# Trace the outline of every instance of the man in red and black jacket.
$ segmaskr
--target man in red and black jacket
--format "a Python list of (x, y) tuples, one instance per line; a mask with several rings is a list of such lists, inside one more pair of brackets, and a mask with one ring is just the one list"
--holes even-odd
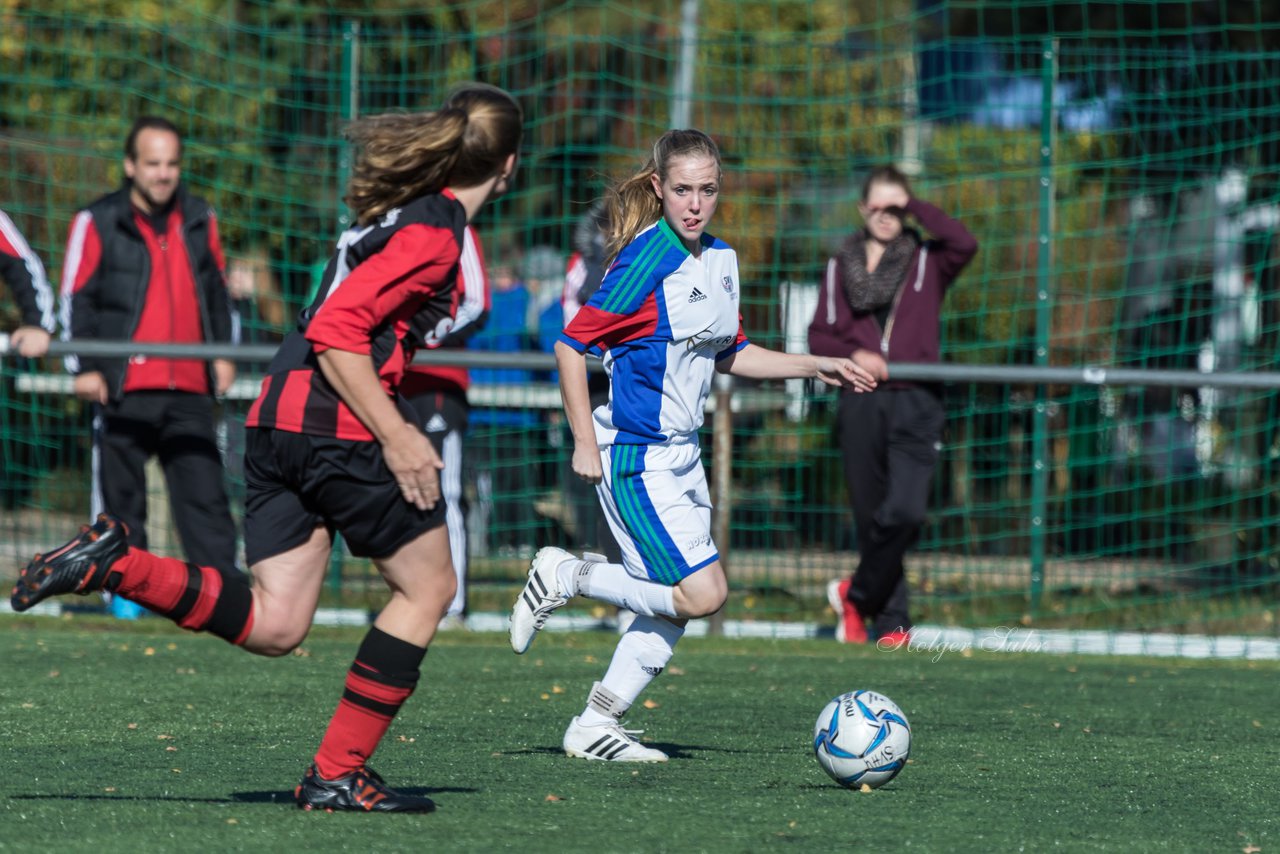
[(7, 284), (20, 311), (20, 324), (11, 336), (11, 345), (22, 357), (33, 358), (42, 356), (47, 352), (51, 334), (54, 330), (53, 295), (43, 265), (14, 223), (4, 212), (0, 210), (0, 278)]
[[(61, 285), (61, 316), (64, 340), (97, 339), (171, 343), (231, 342), (235, 325), (224, 279), (225, 261), (212, 208), (180, 185), (182, 140), (176, 126), (159, 117), (141, 117), (134, 123), (125, 143), (125, 186), (80, 210), (71, 226)], [(234, 363), (229, 360), (174, 359), (139, 356), (129, 358), (68, 358), (77, 397), (95, 405), (94, 515), (104, 507), (127, 524), (131, 546), (146, 548), (146, 460), (158, 454), (165, 473), (175, 522), (188, 560), (201, 565), (235, 566), (236, 541), (215, 434), (214, 396), (225, 392), (235, 377)]]

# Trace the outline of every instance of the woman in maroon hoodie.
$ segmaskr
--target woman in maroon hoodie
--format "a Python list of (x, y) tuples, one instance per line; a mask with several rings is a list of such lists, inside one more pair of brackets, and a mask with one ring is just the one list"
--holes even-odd
[[(851, 577), (830, 582), (827, 595), (839, 618), (836, 637), (843, 642), (868, 642), (867, 621), (881, 645), (896, 646), (906, 642), (911, 625), (903, 558), (918, 536), (926, 517), (929, 485), (940, 450), (945, 417), (937, 386), (891, 380), (890, 363), (938, 363), (941, 309), (948, 288), (979, 247), (965, 227), (934, 206), (911, 196), (907, 177), (890, 165), (874, 169), (866, 179), (859, 208), (866, 226), (850, 235), (829, 261), (815, 316), (809, 328), (809, 348), (814, 355), (849, 356), (881, 382), (878, 391), (869, 395), (842, 394), (836, 422), (845, 475), (855, 518), (860, 561)], [(927, 240), (903, 223), (909, 214), (933, 237)]]

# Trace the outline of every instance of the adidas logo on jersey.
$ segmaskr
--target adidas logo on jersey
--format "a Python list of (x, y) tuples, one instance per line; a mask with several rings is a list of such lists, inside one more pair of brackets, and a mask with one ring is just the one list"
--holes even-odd
[(425, 427), (426, 432), (431, 433), (447, 431), (448, 427), (447, 423), (440, 414), (435, 413), (428, 421)]
[(647, 674), (653, 677), (656, 677), (662, 673), (665, 667), (657, 667), (645, 665), (641, 665), (640, 669)]
[(690, 304), (705, 300), (707, 298), (705, 294), (695, 287), (689, 297), (688, 302)]

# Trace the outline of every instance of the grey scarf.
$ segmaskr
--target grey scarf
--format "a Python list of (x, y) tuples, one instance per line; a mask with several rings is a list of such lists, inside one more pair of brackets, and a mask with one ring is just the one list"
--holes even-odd
[(871, 312), (891, 302), (899, 286), (903, 281), (911, 258), (921, 241), (919, 233), (911, 229), (904, 229), (902, 233), (885, 247), (884, 253), (874, 271), (868, 273), (866, 249), (867, 236), (865, 230), (859, 230), (848, 237), (837, 253), (837, 258), (843, 273), (843, 286), (852, 309), (858, 313)]

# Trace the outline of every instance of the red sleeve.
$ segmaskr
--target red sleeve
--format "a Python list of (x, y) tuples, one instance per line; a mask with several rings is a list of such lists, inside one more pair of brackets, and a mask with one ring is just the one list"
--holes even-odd
[(397, 231), (382, 250), (360, 263), (323, 302), (306, 330), (305, 336), (319, 353), (331, 348), (366, 354), (371, 352), (372, 330), (389, 318), (412, 314), (423, 301), (451, 284), (461, 251), (451, 230), (414, 222)]
[(604, 310), (594, 305), (594, 300), (581, 308), (565, 328), (557, 340), (564, 341), (580, 353), (597, 346), (606, 349), (624, 342), (651, 335), (656, 332), (659, 318), (655, 293), (650, 292), (637, 310), (629, 314), (618, 314)]
[(0, 230), (0, 253), (16, 258), (20, 257), (20, 253), (16, 249), (5, 234), (3, 230)]

